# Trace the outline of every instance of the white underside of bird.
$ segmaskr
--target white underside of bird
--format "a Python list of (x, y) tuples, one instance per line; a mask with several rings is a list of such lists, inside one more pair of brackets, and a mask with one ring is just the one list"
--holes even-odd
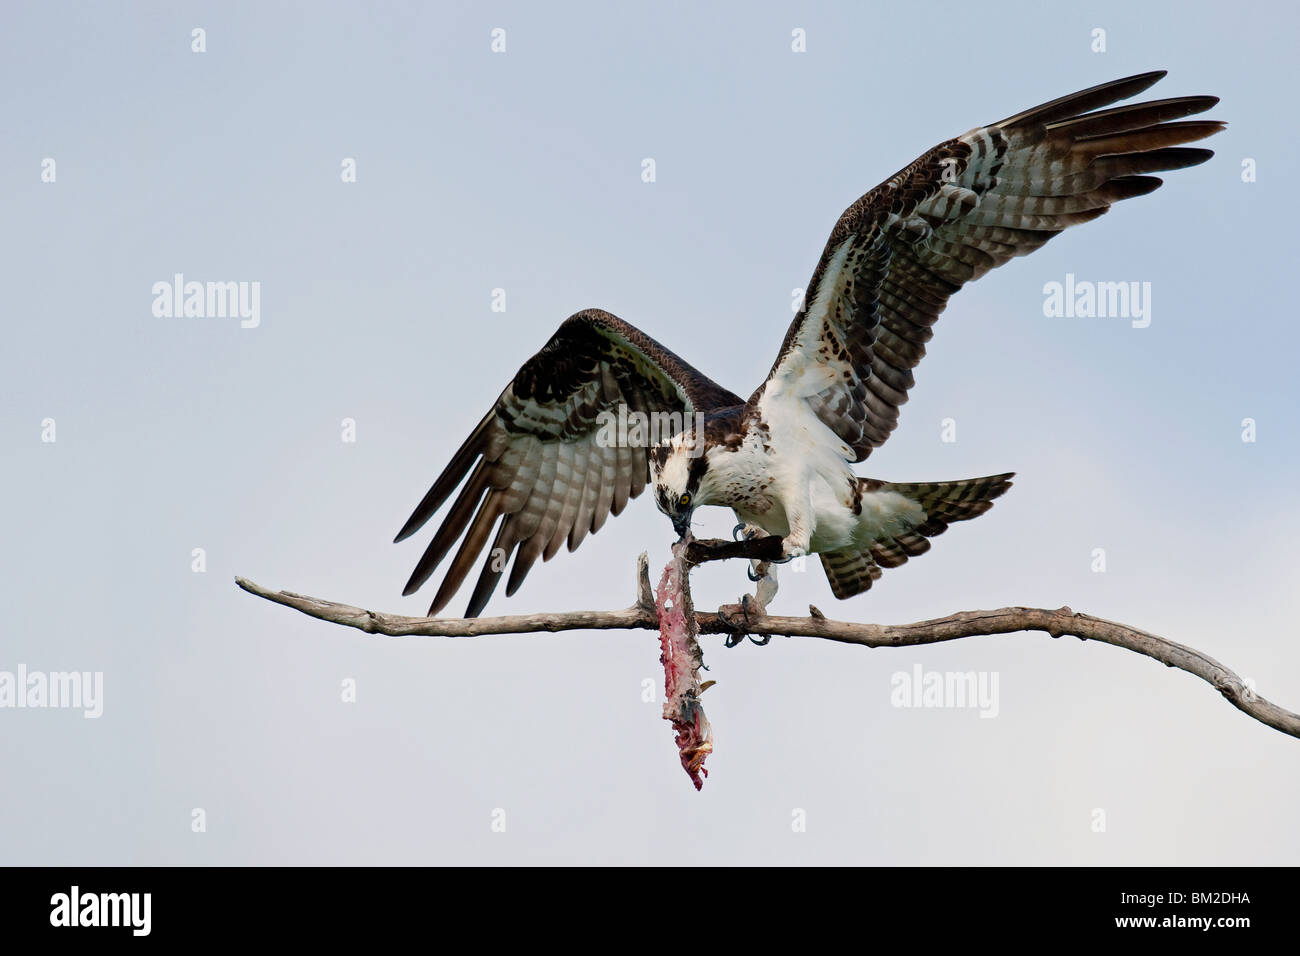
[[(880, 540), (890, 539), (925, 522), (926, 513), (918, 503), (888, 488), (854, 494), (859, 479), (846, 457), (852, 453), (804, 402), (788, 402), (779, 390), (772, 389), (764, 398), (760, 407), (767, 429), (762, 435), (751, 429), (738, 450), (713, 452), (699, 499), (700, 504), (718, 503), (731, 506), (739, 521), (783, 538), (783, 555), (789, 557), (855, 548), (861, 550)], [(755, 474), (765, 476), (769, 483), (751, 494)]]

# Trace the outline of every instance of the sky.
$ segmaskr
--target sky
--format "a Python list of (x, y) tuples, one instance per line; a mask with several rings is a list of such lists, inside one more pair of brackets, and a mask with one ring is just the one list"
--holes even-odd
[[(1294, 864), (1300, 854), (1298, 742), (1244, 716), (1198, 678), (1117, 648), (1028, 633), (878, 651), (795, 637), (731, 649), (704, 637), (715, 748), (702, 793), (682, 774), (662, 706), (658, 640), (651, 631), (391, 640), (313, 620), (239, 591), (233, 577), (397, 614), (422, 615), (433, 592), (400, 593), (433, 528), (397, 546), (391, 537), (513, 374), (569, 314), (594, 305), (619, 314), (741, 395), (762, 381), (835, 220), (854, 199), (941, 140), (1069, 92), (1132, 73), (1168, 69), (1149, 97), (1218, 94), (1216, 157), (964, 288), (941, 318), (895, 435), (857, 471), (897, 482), (1017, 472), (1015, 485), (986, 517), (956, 526), (862, 597), (837, 602), (816, 562), (784, 570), (773, 612), (897, 624), (973, 608), (1066, 606), (1164, 635), (1216, 657), (1281, 706), (1300, 710), (1296, 349), (1293, 236), (1294, 126), (1296, 7), (1103, 3), (1072, 11), (1039, 4), (859, 4), (447, 5), (404, 3), (12, 3), (0, 13), (0, 169), (7, 199), (0, 255), (9, 302), (3, 381), (0, 672), (100, 674), (98, 708), (0, 707), (0, 864), (1082, 864)], [(646, 495), (579, 548), (534, 569), (518, 595), (496, 595), (486, 613), (625, 608), (633, 599), (636, 554), (662, 569), (674, 532)], [(1045, 287), (1068, 278), (1149, 288), (1150, 318), (1045, 316)], [(898, 682), (915, 671), (996, 679), (997, 708), (895, 706)], [(170, 317), (159, 298), (176, 276), (258, 290), (255, 316)], [(702, 567), (692, 579), (699, 608), (731, 602), (750, 585), (735, 562)], [(696, 534), (729, 534), (730, 512), (701, 509)]]

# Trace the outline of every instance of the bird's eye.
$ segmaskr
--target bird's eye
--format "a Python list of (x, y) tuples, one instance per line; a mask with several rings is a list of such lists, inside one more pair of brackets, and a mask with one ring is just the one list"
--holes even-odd
[(691, 499), (691, 495), (688, 493), (680, 496), (679, 501), (679, 507), (685, 507), (690, 505)]

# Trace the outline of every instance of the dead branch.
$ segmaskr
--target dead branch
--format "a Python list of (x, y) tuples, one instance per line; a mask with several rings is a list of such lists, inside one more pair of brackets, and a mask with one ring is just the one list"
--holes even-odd
[[(817, 638), (872, 648), (916, 646), (971, 637), (1040, 630), (1055, 638), (1067, 635), (1125, 648), (1202, 678), (1244, 714), (1286, 734), (1300, 738), (1300, 716), (1257, 695), (1235, 672), (1198, 650), (1123, 624), (1072, 611), (1068, 606), (1054, 610), (1020, 607), (960, 612), (939, 618), (902, 625), (881, 625), (830, 620), (810, 605), (810, 617), (755, 615), (743, 625), (749, 634)], [(291, 592), (270, 590), (240, 576), (235, 579), (238, 586), (247, 592), (315, 618), (376, 634), (398, 637), (428, 636), (461, 637), (580, 630), (659, 630), (645, 553), (638, 559), (636, 604), (624, 610), (527, 614), (468, 619), (413, 617), (377, 612)], [(692, 543), (687, 559), (691, 565), (734, 557), (772, 559), (772, 538), (735, 542), (712, 539)], [(695, 612), (699, 633), (735, 635), (738, 627), (717, 613)]]
[(721, 539), (710, 539), (692, 540), (687, 549), (686, 559), (690, 565), (697, 565), (710, 561), (734, 558), (745, 558), (770, 561), (780, 559), (782, 555), (782, 538), (778, 536), (763, 536), (757, 538), (728, 541)]

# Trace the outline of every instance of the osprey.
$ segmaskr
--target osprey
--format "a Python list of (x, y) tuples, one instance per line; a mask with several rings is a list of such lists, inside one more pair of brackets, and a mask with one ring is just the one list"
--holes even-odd
[[(865, 460), (894, 430), (935, 321), (955, 291), (1011, 258), (1029, 253), (1069, 227), (1102, 216), (1113, 202), (1153, 192), (1163, 181), (1147, 174), (1203, 164), (1213, 151), (1179, 146), (1220, 132), (1225, 123), (1180, 120), (1216, 105), (1217, 96), (1180, 97), (1102, 109), (1148, 89), (1166, 74), (1157, 71), (1102, 84), (983, 126), (936, 146), (849, 206), (834, 227), (770, 373), (748, 400), (727, 390), (629, 323), (596, 308), (570, 316), (536, 355), (525, 362), (416, 508), (395, 540), (413, 535), (465, 483), (403, 590), (410, 595), (429, 579), (457, 541), (462, 541), (429, 609), (437, 615), (459, 589), (484, 548), (490, 546), (466, 613), (472, 618), (482, 611), (512, 560), (505, 593), (514, 594), (537, 559), (549, 560), (564, 543), (571, 552), (653, 481), (655, 503), (684, 537), (697, 507), (729, 506), (749, 532), (781, 536), (784, 557), (818, 553), (834, 594), (841, 599), (866, 591), (885, 569), (922, 553), (950, 523), (981, 516), (1010, 485), (1011, 474), (946, 482), (894, 483), (856, 475), (850, 465)], [(651, 444), (636, 428), (605, 428), (612, 417), (677, 423), (674, 432)]]

